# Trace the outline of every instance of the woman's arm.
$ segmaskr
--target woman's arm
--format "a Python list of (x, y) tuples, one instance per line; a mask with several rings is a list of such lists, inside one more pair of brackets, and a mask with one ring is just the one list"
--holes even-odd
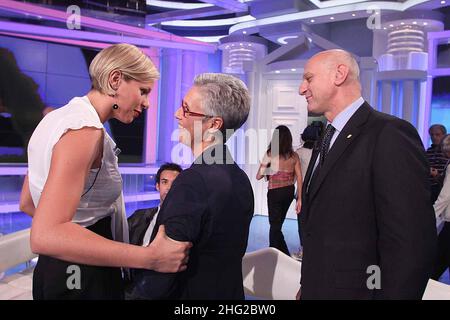
[(297, 188), (297, 196), (296, 209), (296, 213), (299, 214), (301, 209), (302, 186), (303, 181), (302, 180), (302, 173), (301, 168), (300, 159), (297, 153), (294, 153), (295, 161), (294, 170), (296, 178)]
[(268, 167), (270, 163), (270, 159), (266, 153), (264, 156), (262, 161), (257, 172), (256, 179), (259, 180), (268, 174), (267, 173)]
[(261, 180), (264, 176), (264, 172), (266, 171), (267, 167), (267, 165), (266, 165), (262, 163), (261, 163), (257, 173), (256, 178), (257, 180)]
[(31, 195), (29, 187), (28, 177), (28, 173), (25, 177), (20, 197), (19, 209), (23, 212), (32, 217), (33, 217), (35, 212), (35, 208)]
[(86, 178), (93, 163), (100, 153), (103, 138), (102, 131), (94, 128), (84, 128), (66, 133), (54, 147), (49, 174), (33, 219), (31, 233), (31, 247), (33, 252), (51, 256), (63, 260), (92, 265), (154, 269), (163, 272), (175, 272), (185, 269), (186, 253), (189, 247), (189, 243), (178, 243), (166, 237), (164, 233), (158, 233), (158, 241), (148, 247), (135, 246), (109, 240), (83, 227), (71, 222), (78, 206), (85, 183)]

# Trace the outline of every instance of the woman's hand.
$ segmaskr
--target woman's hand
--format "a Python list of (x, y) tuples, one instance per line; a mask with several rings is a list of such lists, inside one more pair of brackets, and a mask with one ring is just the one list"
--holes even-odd
[(297, 215), (299, 215), (301, 210), (301, 200), (299, 199), (297, 199), (295, 210)]
[(165, 227), (161, 225), (155, 238), (148, 247), (147, 253), (149, 254), (147, 262), (146, 268), (160, 272), (165, 272), (170, 273), (182, 271), (186, 270), (189, 256), (189, 250), (192, 246), (192, 243), (188, 242), (182, 242), (174, 240), (168, 237), (165, 232)]

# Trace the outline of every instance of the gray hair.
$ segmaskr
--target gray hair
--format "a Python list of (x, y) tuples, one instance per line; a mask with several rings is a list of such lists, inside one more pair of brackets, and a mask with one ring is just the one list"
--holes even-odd
[(202, 95), (202, 105), (204, 112), (208, 115), (220, 117), (223, 119), (223, 126), (221, 130), (223, 134), (228, 129), (236, 130), (241, 127), (247, 119), (250, 109), (250, 96), (247, 88), (243, 81), (233, 76), (227, 74), (213, 73), (204, 73), (197, 76), (194, 80), (194, 86), (198, 87)]
[(441, 149), (444, 154), (446, 154), (450, 152), (450, 134), (448, 134), (442, 139), (441, 144)]

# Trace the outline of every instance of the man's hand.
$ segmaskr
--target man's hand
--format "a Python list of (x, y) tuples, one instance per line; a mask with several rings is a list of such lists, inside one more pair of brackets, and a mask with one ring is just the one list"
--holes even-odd
[(296, 300), (300, 300), (301, 296), (301, 289), (300, 287), (297, 293), (295, 298)]
[(161, 225), (155, 238), (148, 247), (148, 260), (147, 269), (151, 269), (160, 272), (170, 273), (175, 272), (184, 271), (187, 267), (189, 250), (192, 246), (192, 243), (188, 242), (182, 242), (174, 240), (168, 237), (165, 232), (165, 227)]

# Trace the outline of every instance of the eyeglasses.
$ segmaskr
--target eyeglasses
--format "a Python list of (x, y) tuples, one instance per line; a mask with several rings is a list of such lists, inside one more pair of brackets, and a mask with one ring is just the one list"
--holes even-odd
[(182, 104), (181, 106), (183, 111), (183, 115), (185, 118), (187, 114), (191, 116), (195, 116), (202, 117), (211, 118), (214, 116), (207, 115), (200, 113), (198, 113), (190, 111), (186, 105)]

